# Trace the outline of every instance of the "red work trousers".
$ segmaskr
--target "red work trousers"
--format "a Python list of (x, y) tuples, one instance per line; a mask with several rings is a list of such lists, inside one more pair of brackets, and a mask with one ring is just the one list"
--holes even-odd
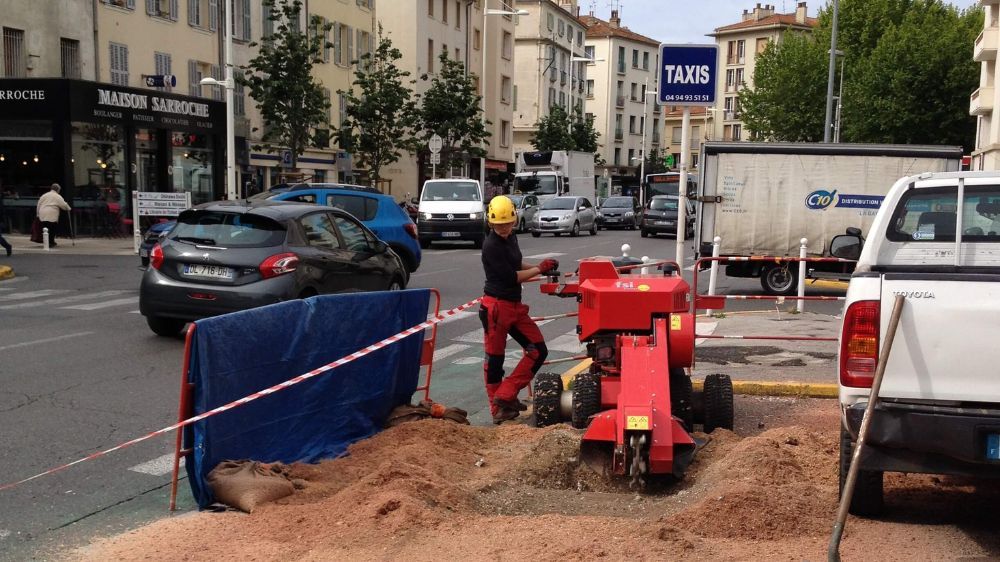
[[(547, 351), (542, 334), (537, 325), (529, 316), (529, 307), (519, 302), (507, 301), (488, 296), (483, 296), (479, 313), (484, 330), (484, 346), (485, 350), (484, 375), (487, 391), (491, 404), (494, 397), (507, 401), (516, 400), (520, 391), (528, 385), (541, 366), (547, 356)], [(521, 345), (525, 353), (510, 375), (504, 378), (503, 366), (506, 342), (508, 335)]]

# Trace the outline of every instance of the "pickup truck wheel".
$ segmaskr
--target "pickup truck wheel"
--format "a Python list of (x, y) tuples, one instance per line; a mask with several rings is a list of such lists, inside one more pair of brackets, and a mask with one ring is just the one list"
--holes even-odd
[(572, 426), (578, 429), (585, 429), (588, 425), (591, 417), (599, 412), (601, 404), (600, 389), (600, 378), (598, 374), (587, 371), (577, 375), (573, 381), (572, 396)]
[(561, 411), (561, 396), (563, 391), (562, 378), (558, 373), (545, 372), (536, 375), (534, 385), (534, 415), (536, 427), (544, 427), (562, 422), (560, 415)]
[(704, 406), (704, 432), (709, 433), (718, 428), (733, 430), (733, 389), (730, 376), (722, 374), (711, 374), (705, 377), (703, 394)]
[(772, 295), (790, 295), (795, 293), (797, 288), (797, 268), (791, 265), (786, 264), (780, 265), (765, 266), (762, 270), (760, 276), (761, 285), (764, 291)]
[[(877, 471), (859, 470), (848, 513), (858, 516), (876, 516), (884, 510), (883, 472)], [(854, 442), (849, 432), (841, 425), (840, 436), (839, 489), (839, 497), (842, 497), (853, 454)]]
[(683, 368), (671, 368), (669, 371), (669, 376), (671, 407), (672, 414), (680, 419), (685, 430), (689, 432), (693, 431), (694, 417), (693, 389), (691, 380)]

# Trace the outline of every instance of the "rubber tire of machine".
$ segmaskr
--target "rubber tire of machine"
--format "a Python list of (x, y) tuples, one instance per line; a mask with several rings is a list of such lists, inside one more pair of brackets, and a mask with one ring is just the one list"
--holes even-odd
[(689, 432), (693, 431), (694, 419), (693, 388), (691, 380), (683, 368), (670, 368), (669, 373), (669, 379), (671, 398), (671, 410), (672, 414), (680, 419), (685, 430)]
[(776, 284), (771, 278), (772, 274), (778, 276), (781, 270), (786, 267), (783, 265), (774, 265), (770, 266), (766, 266), (761, 270), (760, 277), (761, 288), (769, 295), (794, 295), (797, 291), (797, 280), (798, 278), (797, 267), (790, 265), (787, 266), (788, 283), (784, 286)]
[(561, 423), (561, 397), (563, 390), (562, 377), (558, 373), (544, 372), (536, 374), (534, 382), (534, 415), (536, 427), (543, 427)]
[(591, 417), (600, 412), (601, 407), (600, 384), (600, 378), (598, 374), (587, 371), (579, 374), (574, 379), (572, 391), (572, 424), (574, 428), (581, 429), (587, 428)]
[[(871, 517), (879, 515), (884, 510), (883, 472), (879, 471), (859, 470), (849, 509), (850, 514), (858, 516)], [(838, 497), (842, 497), (854, 450), (854, 442), (849, 432), (842, 425), (840, 430), (839, 487)]]
[(705, 377), (703, 394), (704, 406), (704, 417), (703, 428), (705, 433), (710, 433), (718, 428), (733, 430), (733, 391), (731, 379), (728, 375), (720, 374), (711, 374)]

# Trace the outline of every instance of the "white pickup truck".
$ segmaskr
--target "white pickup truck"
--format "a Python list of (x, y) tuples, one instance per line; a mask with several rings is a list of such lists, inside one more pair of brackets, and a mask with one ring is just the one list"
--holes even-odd
[(839, 354), (839, 396), (842, 412), (840, 456), (840, 479), (842, 492), (870, 392), (896, 295), (906, 297), (866, 439), (850, 511), (856, 515), (876, 515), (883, 509), (883, 473), (887, 471), (1000, 478), (1000, 209), (1000, 174), (993, 172), (949, 172), (924, 174), (898, 179), (883, 201), (864, 242), (859, 236), (838, 236), (831, 242), (831, 254), (858, 261), (847, 292)]

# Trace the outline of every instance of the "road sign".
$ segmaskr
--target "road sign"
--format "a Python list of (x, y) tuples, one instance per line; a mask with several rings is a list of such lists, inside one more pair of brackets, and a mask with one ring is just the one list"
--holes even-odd
[(292, 150), (280, 150), (280, 167), (285, 168), (291, 168), (293, 163), (292, 154)]
[(660, 63), (657, 101), (662, 105), (693, 106), (711, 106), (715, 104), (718, 49), (716, 45), (678, 45), (660, 44)]
[(141, 75), (147, 87), (176, 87), (176, 76), (172, 75)]
[(429, 140), (428, 145), (430, 152), (434, 154), (440, 153), (443, 145), (443, 140), (438, 134), (434, 134)]
[(430, 156), (430, 163), (434, 165), (439, 165), (441, 162), (440, 153), (438, 152), (433, 152)]
[(169, 192), (138, 192), (135, 193), (138, 212), (139, 216), (164, 216), (175, 217), (182, 211), (190, 207), (189, 193)]
[(673, 154), (667, 154), (665, 158), (664, 157), (664, 162), (665, 166), (672, 168), (675, 164), (675, 160)]

